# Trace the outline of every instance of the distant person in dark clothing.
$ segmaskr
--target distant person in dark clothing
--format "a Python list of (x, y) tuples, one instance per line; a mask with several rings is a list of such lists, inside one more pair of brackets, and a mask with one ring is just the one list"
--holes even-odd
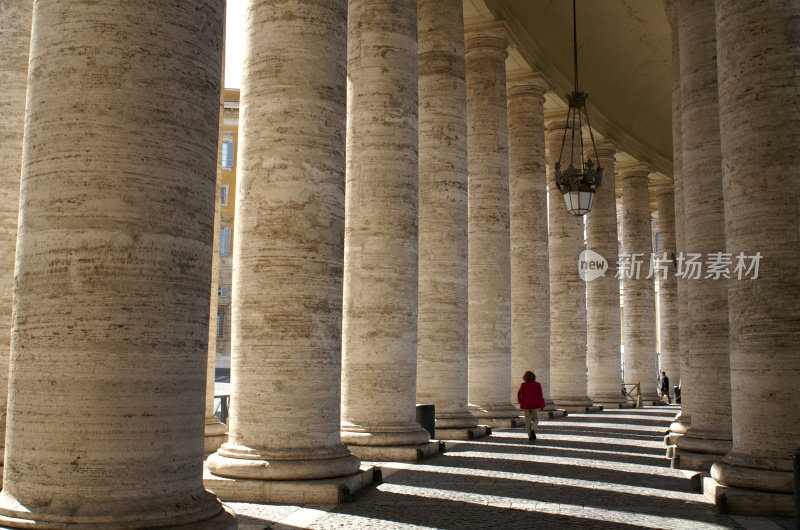
[(661, 377), (660, 396), (662, 399), (666, 396), (668, 404), (671, 404), (669, 380), (664, 371), (661, 371)]
[(530, 371), (526, 371), (523, 377), (523, 382), (520, 387), (517, 394), (517, 398), (520, 405), (520, 409), (524, 412), (526, 424), (526, 430), (530, 441), (536, 440), (535, 427), (539, 424), (538, 411), (545, 408), (545, 402), (543, 396), (541, 385), (535, 381), (536, 377), (534, 373)]

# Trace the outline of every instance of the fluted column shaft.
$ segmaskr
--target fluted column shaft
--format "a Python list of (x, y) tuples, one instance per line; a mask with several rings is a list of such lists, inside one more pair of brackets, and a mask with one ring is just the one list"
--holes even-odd
[(232, 309), (231, 406), (228, 441), (207, 461), (211, 473), (236, 479), (319, 479), (355, 473), (360, 463), (339, 440), (342, 239), (344, 226), (344, 143), (346, 100), (346, 2), (292, 2), (281, 4), (263, 1), (250, 3), (247, 13), (248, 42), (241, 96), (240, 173), (237, 180)]
[(174, 527), (231, 528), (237, 524), (212, 494), (204, 491), (201, 475), (208, 319), (224, 2), (220, 1), (152, 2), (34, 2), (15, 278), (4, 491), (0, 495), (0, 523), (3, 527), (94, 528)]
[[(656, 358), (655, 327), (654, 282), (652, 278), (647, 278), (650, 259), (653, 249), (650, 211), (648, 193), (648, 169), (635, 166), (622, 171), (623, 241), (623, 255), (631, 260), (630, 265), (635, 268), (624, 272), (622, 281), (623, 291), (624, 375), (626, 383), (639, 383), (643, 401), (653, 401), (659, 399), (656, 390), (657, 367)], [(641, 263), (641, 269), (636, 271), (636, 261)]]
[(466, 36), (466, 78), (467, 82), (469, 234), (469, 398), (473, 415), (493, 426), (519, 416), (519, 410), (510, 403), (511, 373), (511, 330), (510, 269), (508, 132), (505, 67), (507, 37), (501, 28), (470, 31)]
[(418, 0), (419, 68), (419, 271), (417, 397), (421, 403), (434, 403), (437, 428), (469, 428), (478, 423), (468, 410), (468, 269), (467, 246), (468, 240), (466, 122), (466, 91), (464, 47), (463, 0)]
[[(578, 262), (581, 253), (584, 249), (584, 217), (571, 215), (566, 209), (563, 198), (555, 183), (555, 175), (551, 168), (549, 179), (549, 204), (548, 208), (549, 226), (550, 310), (551, 395), (557, 406), (566, 408), (590, 406), (592, 402), (588, 395), (586, 312), (586, 285), (579, 275)], [(548, 123), (547, 139), (552, 162), (560, 151), (566, 125), (565, 116)], [(567, 134), (564, 153), (570, 153), (571, 135)]]
[[(683, 186), (681, 129), (682, 131), (681, 110), (680, 64), (679, 43), (679, 24), (678, 15), (680, 8), (680, 0), (666, 0), (665, 5), (671, 29), (671, 81), (673, 165), (673, 174), (675, 205), (674, 204), (675, 216), (676, 256), (685, 252), (685, 214)], [(677, 275), (677, 307), (679, 362), (681, 377), (679, 381), (673, 381), (681, 386), (681, 409), (675, 421), (670, 426), (670, 431), (675, 434), (685, 434), (691, 420), (691, 382), (688, 376), (690, 369), (689, 361), (690, 341), (689, 336), (687, 280)]]
[[(718, 0), (716, 16), (722, 153), (724, 173), (725, 223), (728, 252), (762, 256), (757, 279), (732, 277), (728, 283), (731, 331), (731, 366), (733, 449), (724, 457), (724, 464), (712, 467), (712, 476), (720, 483), (734, 487), (788, 493), (792, 492), (792, 454), (800, 439), (800, 409), (797, 405), (797, 384), (800, 371), (800, 246), (800, 231), (796, 214), (800, 209), (800, 161), (797, 156), (797, 142), (800, 137), (800, 109), (796, 95), (800, 79), (800, 39), (786, 30), (800, 17), (798, 3), (761, 4)], [(757, 507), (764, 513), (770, 513), (769, 504)], [(791, 495), (784, 495), (784, 503), (791, 504)], [(755, 83), (759, 91), (750, 90)]]
[(23, 144), (23, 137), (32, 9), (33, 0), (3, 0), (0, 6), (2, 13), (0, 20), (0, 82), (3, 96), (0, 100), (0, 183), (0, 259), (0, 348), (0, 465), (3, 461), (3, 448), (5, 435), (9, 350), (14, 280), (14, 263), (17, 232), (20, 178)]
[[(618, 245), (615, 182), (615, 146), (610, 142), (602, 142), (597, 145), (597, 156), (604, 175), (602, 185), (598, 188), (592, 210), (585, 218), (586, 234), (586, 248), (599, 254), (608, 261), (608, 269), (604, 275), (586, 283), (587, 315), (587, 341), (588, 395), (595, 403), (611, 407), (618, 407), (627, 400), (621, 393), (621, 327), (619, 279), (616, 275), (619, 249)], [(586, 158), (595, 158), (594, 149), (586, 149)]]
[(415, 421), (417, 357), (417, 279), (418, 257), (417, 223), (418, 185), (417, 17), (416, 2), (386, 4), (375, 0), (350, 0), (348, 19), (348, 113), (343, 328), (343, 358), (342, 437), (346, 444), (369, 446), (399, 446), (425, 443), (430, 437)]
[(512, 403), (516, 403), (516, 392), (526, 370), (534, 371), (542, 388), (545, 399), (550, 399), (550, 335), (548, 247), (544, 107), (544, 95), (548, 87), (540, 77), (510, 81), (507, 85), (509, 138), (510, 198), (511, 290), (511, 345)]
[[(672, 186), (661, 187), (657, 192), (658, 209), (657, 228), (659, 236), (659, 258), (663, 258), (666, 252), (666, 259), (663, 263), (666, 267), (666, 274), (658, 274), (659, 288), (659, 335), (661, 371), (665, 372), (669, 378), (671, 386), (676, 386), (680, 380), (680, 364), (678, 326), (678, 300), (676, 272), (675, 265), (672, 259), (676, 254), (675, 219), (675, 205), (674, 192)], [(673, 392), (670, 387), (670, 396)]]
[[(685, 257), (698, 253), (702, 262), (710, 260), (712, 254), (726, 251), (722, 188), (722, 164), (720, 147), (716, 58), (715, 15), (713, 2), (681, 0), (679, 17), (679, 39), (681, 99), (683, 193), (685, 206)], [(727, 279), (710, 277), (705, 270), (696, 278), (689, 278), (687, 282), (688, 319), (691, 344), (689, 376), (692, 390), (692, 424), (686, 435), (677, 442), (679, 449), (693, 453), (722, 455), (730, 448), (731, 432)], [(709, 469), (709, 458), (695, 458), (696, 464), (681, 456), (680, 466), (686, 468)]]

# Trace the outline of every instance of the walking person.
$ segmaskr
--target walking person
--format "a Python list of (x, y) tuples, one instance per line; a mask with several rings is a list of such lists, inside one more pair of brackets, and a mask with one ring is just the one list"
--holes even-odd
[(524, 413), (528, 437), (531, 442), (536, 439), (535, 428), (539, 423), (538, 411), (545, 408), (545, 402), (543, 396), (541, 385), (536, 380), (535, 374), (531, 371), (526, 371), (523, 377), (523, 382), (518, 390), (517, 397), (521, 409)]
[(662, 400), (666, 396), (668, 404), (671, 404), (670, 389), (669, 383), (669, 379), (663, 370), (661, 373), (661, 377), (660, 396)]

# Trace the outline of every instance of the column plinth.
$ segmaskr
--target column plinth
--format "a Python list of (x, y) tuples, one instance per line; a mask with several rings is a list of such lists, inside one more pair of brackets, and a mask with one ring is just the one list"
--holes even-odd
[(20, 227), (17, 245), (4, 482), (0, 500), (0, 526), (7, 528), (173, 528), (188, 525), (200, 529), (236, 528), (236, 520), (202, 484), (203, 427), (212, 242), (224, 1), (123, 3), (110, 10), (106, 4), (38, 2), (31, 32), (26, 120), (20, 189)]
[[(732, 276), (728, 283), (728, 300), (730, 311), (730, 363), (733, 448), (721, 462), (713, 465), (710, 472), (718, 493), (717, 502), (733, 513), (797, 515), (792, 504), (792, 459), (800, 438), (800, 409), (797, 405), (797, 384), (799, 371), (798, 338), (800, 319), (800, 229), (795, 216), (774, 214), (783, 211), (800, 211), (800, 163), (796, 157), (800, 120), (795, 94), (800, 68), (800, 42), (795, 35), (789, 39), (785, 31), (800, 15), (797, 4), (767, 5), (721, 0), (716, 3), (716, 19), (719, 78), (719, 107), (727, 252), (751, 256), (761, 253), (758, 278)], [(760, 87), (756, 94), (750, 92), (755, 83)]]
[(318, 491), (317, 482), (339, 477), (343, 486), (360, 473), (360, 460), (343, 445), (339, 435), (344, 198), (346, 89), (346, 1), (250, 2), (247, 13), (247, 54), (241, 92), (241, 126), (233, 248), (231, 374), (231, 406), (229, 420), (229, 440), (207, 459), (206, 485), (225, 500), (257, 502), (307, 502), (309, 494), (301, 488), (287, 489), (285, 481), (305, 483), (308, 491)]
[(467, 85), (469, 240), (469, 340), (469, 397), (471, 413), (482, 423), (498, 427), (520, 425), (520, 411), (510, 402), (511, 376), (511, 307), (508, 132), (505, 66), (507, 36), (500, 26), (466, 32), (466, 81)]
[(429, 434), (416, 423), (418, 268), (418, 62), (416, 2), (397, 5), (370, 0), (350, 0), (348, 18), (348, 109), (343, 332), (342, 439), (356, 455), (371, 459), (418, 460), (431, 445)]

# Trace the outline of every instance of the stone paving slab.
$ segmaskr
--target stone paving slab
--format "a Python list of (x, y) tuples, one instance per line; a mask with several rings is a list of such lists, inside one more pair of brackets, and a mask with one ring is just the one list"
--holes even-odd
[(746, 517), (721, 514), (702, 494), (691, 492), (691, 482), (682, 471), (670, 469), (670, 462), (664, 456), (663, 435), (679, 410), (675, 405), (637, 409), (616, 409), (542, 421), (537, 431), (538, 439), (530, 445), (522, 428), (506, 429), (475, 441), (447, 441), (448, 451), (418, 463), (373, 463), (383, 469), (383, 484), (357, 492), (351, 503), (325, 506), (292, 506), (228, 503), (239, 516), (241, 530), (338, 529), (510, 529), (710, 529), (769, 530), (793, 528), (793, 519), (786, 517)]

